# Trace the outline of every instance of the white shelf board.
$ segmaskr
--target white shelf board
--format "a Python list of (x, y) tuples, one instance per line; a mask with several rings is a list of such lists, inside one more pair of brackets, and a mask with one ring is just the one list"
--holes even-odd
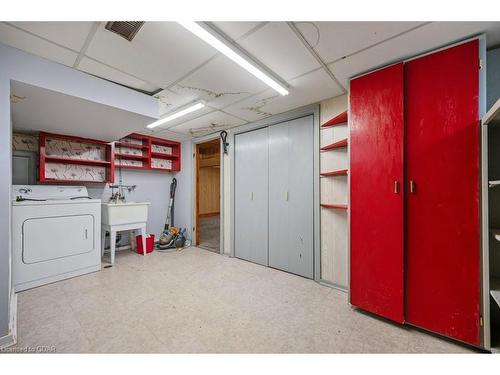
[(491, 232), (494, 236), (496, 240), (500, 241), (500, 229), (496, 228), (493, 228), (490, 230)]
[(492, 126), (496, 125), (500, 125), (500, 100), (499, 98), (486, 114), (483, 118), (482, 121), (483, 124)]
[(500, 278), (492, 278), (490, 281), (490, 293), (493, 298), (500, 307)]
[(495, 186), (500, 185), (500, 180), (493, 180), (488, 182), (489, 186), (490, 187), (491, 187)]

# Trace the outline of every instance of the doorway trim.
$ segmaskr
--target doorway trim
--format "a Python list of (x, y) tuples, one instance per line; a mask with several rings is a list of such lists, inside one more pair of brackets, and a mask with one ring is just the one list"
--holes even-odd
[(228, 151), (230, 163), (230, 216), (229, 220), (230, 226), (230, 256), (235, 257), (235, 189), (235, 168), (234, 157), (235, 159), (234, 147), (235, 135), (279, 124), (288, 121), (311, 115), (313, 116), (313, 150), (314, 154), (313, 159), (313, 255), (313, 263), (314, 267), (313, 274), (313, 280), (319, 282), (321, 279), (321, 267), (320, 258), (321, 254), (320, 231), (320, 185), (319, 144), (320, 140), (319, 113), (319, 102), (311, 105), (298, 108), (281, 114), (275, 115), (228, 130)]
[(192, 194), (192, 206), (193, 240), (196, 247), (196, 240), (198, 231), (197, 210), (197, 201), (198, 197), (197, 184), (197, 175), (198, 171), (197, 160), (197, 146), (200, 144), (215, 140), (219, 140), (220, 156), (220, 170), (219, 187), (220, 191), (219, 204), (219, 212), (220, 210), (219, 219), (219, 254), (224, 255), (224, 165), (223, 148), (220, 139), (219, 132), (192, 139), (192, 156), (193, 160), (192, 167), (192, 183), (195, 189), (195, 194)]

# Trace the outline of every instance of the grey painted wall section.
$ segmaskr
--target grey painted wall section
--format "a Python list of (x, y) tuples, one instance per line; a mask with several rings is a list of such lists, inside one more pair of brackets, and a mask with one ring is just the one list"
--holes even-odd
[(10, 261), (11, 235), (10, 220), (11, 210), (10, 206), (11, 196), (11, 135), (10, 112), (10, 80), (15, 80), (71, 95), (129, 111), (152, 117), (158, 117), (158, 102), (153, 98), (94, 77), (65, 66), (50, 62), (46, 60), (10, 47), (0, 44), (0, 169), (2, 173), (0, 180), (0, 240), (0, 337), (7, 335), (9, 328), (10, 282)]
[(487, 76), (487, 109), (490, 109), (493, 104), (500, 98), (500, 47), (495, 49), (494, 49), (487, 52), (487, 66), (486, 70)]

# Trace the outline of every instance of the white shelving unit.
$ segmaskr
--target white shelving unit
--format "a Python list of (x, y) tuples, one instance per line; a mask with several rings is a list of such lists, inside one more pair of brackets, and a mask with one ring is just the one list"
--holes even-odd
[(489, 335), (491, 343), (491, 352), (498, 352), (500, 349), (500, 332), (497, 331), (500, 324), (500, 272), (500, 252), (498, 251), (500, 248), (500, 208), (499, 204), (500, 196), (500, 181), (494, 178), (500, 178), (500, 98), (484, 116), (482, 120), (482, 126), (483, 142), (490, 145), (487, 154), (483, 154), (483, 160), (487, 159), (488, 181), (488, 185), (489, 189), (483, 189), (484, 198), (488, 204), (487, 220), (485, 224), (490, 233), (488, 245), (486, 245), (489, 251), (485, 256), (487, 260), (487, 278), (489, 272), (489, 294), (487, 288), (485, 298), (488, 294), (492, 297), (487, 300), (489, 308), (485, 313), (487, 316), (485, 328), (489, 330)]
[(483, 118), (482, 121), (483, 124), (491, 126), (495, 126), (500, 125), (500, 100), (499, 98), (496, 102), (486, 114)]
[(500, 241), (500, 229), (497, 228), (489, 230), (491, 231), (491, 232), (494, 236), (496, 240)]
[(493, 298), (500, 307), (500, 278), (492, 278), (490, 281), (490, 293)]

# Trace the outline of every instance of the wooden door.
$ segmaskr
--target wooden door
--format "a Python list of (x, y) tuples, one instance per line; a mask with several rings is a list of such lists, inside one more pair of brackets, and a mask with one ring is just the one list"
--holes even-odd
[(403, 272), (404, 268), (403, 251), (403, 197), (402, 192), (403, 170), (403, 64), (400, 63), (352, 80), (350, 86), (350, 118), (349, 122), (350, 134), (349, 142), (350, 164), (350, 301), (353, 305), (397, 322), (404, 322)]
[(477, 40), (416, 59), (405, 64), (405, 155), (406, 177), (406, 320), (411, 324), (475, 345), (480, 345), (480, 171), (478, 109), (479, 77), (479, 46)]

